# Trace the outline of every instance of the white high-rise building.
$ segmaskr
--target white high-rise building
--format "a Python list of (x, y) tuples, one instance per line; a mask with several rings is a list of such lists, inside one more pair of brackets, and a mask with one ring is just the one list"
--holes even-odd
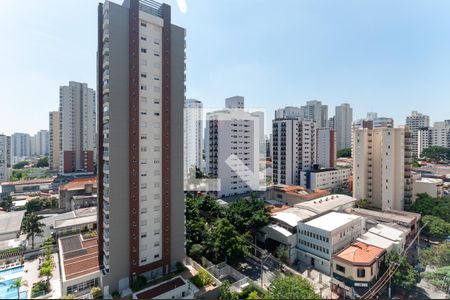
[(412, 142), (412, 153), (413, 157), (417, 157), (418, 155), (418, 131), (422, 128), (426, 128), (430, 126), (429, 116), (421, 114), (416, 111), (412, 111), (411, 115), (406, 117), (406, 124), (409, 128), (411, 132)]
[(303, 118), (304, 116), (303, 110), (299, 107), (290, 106), (286, 106), (286, 107), (278, 109), (275, 112), (275, 119), (290, 118)]
[(307, 120), (311, 120), (316, 122), (316, 127), (319, 128), (327, 128), (328, 126), (328, 106), (326, 105), (322, 105), (322, 101), (312, 100), (311, 101), (307, 101), (306, 105), (301, 107), (302, 112), (303, 114), (303, 118)]
[(336, 150), (338, 151), (345, 148), (350, 148), (351, 146), (352, 123), (353, 119), (353, 111), (350, 105), (345, 103), (335, 107), (335, 116), (333, 119), (333, 123), (336, 135)]
[(429, 148), (432, 144), (432, 132), (433, 132), (431, 127), (426, 127), (428, 128), (420, 128), (417, 133), (417, 156), (420, 157), (424, 149)]
[(220, 189), (217, 193), (217, 196), (222, 197), (245, 193), (255, 190), (259, 187), (259, 171), (260, 119), (243, 109), (244, 104), (243, 100), (237, 105), (230, 106), (228, 101), (226, 101), (227, 109), (208, 113), (206, 127), (206, 169), (212, 178), (220, 179)]
[(250, 114), (258, 119), (258, 125), (257, 123), (259, 134), (259, 157), (260, 159), (264, 159), (266, 157), (265, 152), (266, 143), (265, 142), (265, 123), (264, 112), (262, 111), (255, 111)]
[(93, 172), (94, 168), (94, 151), (96, 140), (96, 112), (95, 91), (88, 87), (87, 83), (82, 83), (71, 81), (68, 86), (60, 86), (60, 126), (61, 130), (60, 155), (60, 162), (61, 164), (60, 171), (64, 173), (70, 173), (79, 171), (86, 172)]
[(48, 155), (49, 153), (49, 131), (47, 130), (40, 130), (34, 135), (30, 137), (30, 155), (35, 155), (39, 156), (44, 155)]
[(281, 184), (300, 185), (301, 180), (300, 171), (312, 169), (316, 159), (316, 129), (315, 122), (308, 120), (301, 120), (297, 118), (285, 119), (275, 119), (272, 123), (272, 152), (273, 184)]
[(433, 126), (431, 129), (431, 145), (434, 146), (449, 147), (450, 149), (450, 126), (447, 121), (443, 121), (439, 122), (434, 122)]
[(225, 99), (225, 107), (228, 109), (244, 109), (244, 97), (240, 96), (234, 96)]
[(195, 177), (195, 168), (200, 169), (202, 164), (202, 156), (203, 124), (203, 105), (201, 101), (193, 99), (186, 99), (184, 106), (184, 178), (186, 179), (192, 170)]
[(316, 164), (323, 168), (334, 168), (336, 160), (336, 135), (335, 130), (327, 128), (318, 128), (316, 134), (316, 152), (317, 156), (316, 160)]
[(0, 183), (3, 182), (8, 181), (9, 177), (8, 170), (9, 167), (8, 156), (9, 149), (8, 148), (9, 144), (8, 139), (9, 137), (5, 135), (1, 134), (0, 135)]
[(354, 130), (353, 152), (352, 150), (354, 160), (353, 167), (353, 196), (358, 199), (367, 199), (372, 207), (387, 210), (393, 209), (398, 210), (403, 210), (411, 205), (411, 191), (412, 187), (411, 178), (411, 138), (409, 130), (404, 128), (363, 128)]
[(23, 133), (14, 133), (11, 137), (11, 159), (13, 164), (16, 163), (26, 157), (30, 156), (31, 152), (31, 138), (29, 134)]
[(378, 117), (377, 113), (373, 112), (369, 112), (368, 114), (367, 112), (367, 118), (358, 120), (353, 123), (353, 128), (393, 128), (394, 126), (394, 122), (393, 118), (385, 117)]

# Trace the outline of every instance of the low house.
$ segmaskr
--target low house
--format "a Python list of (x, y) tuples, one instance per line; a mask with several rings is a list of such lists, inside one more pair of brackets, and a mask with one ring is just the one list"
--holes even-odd
[(334, 254), (346, 247), (360, 236), (365, 229), (365, 219), (359, 216), (335, 212), (330, 212), (305, 223), (298, 223), (298, 227), (297, 234), (298, 238), (297, 249), (297, 259), (308, 267), (314, 268), (326, 274), (330, 274), (331, 270), (330, 262)]
[(78, 178), (74, 179), (68, 183), (60, 186), (59, 191), (59, 207), (67, 211), (82, 208), (96, 206), (97, 204), (97, 182), (96, 178), (91, 178)]
[(275, 185), (268, 190), (267, 194), (269, 199), (275, 200), (284, 203), (285, 205), (292, 206), (307, 201), (322, 197), (323, 196), (329, 195), (329, 192), (325, 190), (318, 190), (312, 191), (308, 190), (304, 187), (299, 186), (279, 185)]
[(194, 294), (190, 286), (191, 284), (180, 276), (178, 276), (158, 284), (152, 286), (133, 294), (133, 299), (194, 299)]
[[(355, 242), (334, 255), (333, 258), (333, 272), (332, 289), (343, 298), (347, 297), (354, 298), (355, 293), (353, 288), (367, 288), (373, 285), (378, 276), (381, 259), (387, 251), (382, 248), (360, 242)], [(353, 292), (347, 292), (353, 290)]]
[(98, 286), (100, 286), (101, 274), (98, 257), (98, 248), (97, 239), (84, 239), (81, 234), (78, 234), (58, 239), (61, 280), (61, 287), (62, 295), (65, 296), (72, 293), (76, 298), (84, 297), (88, 297), (92, 288)]
[(327, 169), (316, 169), (304, 171), (301, 171), (301, 185), (311, 190), (321, 189), (324, 190), (332, 190), (337, 189), (348, 190), (348, 180), (352, 173), (352, 169), (348, 168), (342, 168), (338, 169), (334, 168), (329, 168)]
[(51, 187), (53, 182), (53, 178), (45, 178), (43, 179), (38, 179), (24, 180), (12, 182), (5, 182), (1, 183), (2, 194), (6, 195), (10, 195), (13, 193), (25, 193), (32, 192), (47, 191), (51, 190)]
[(377, 224), (376, 226), (371, 228), (358, 239), (358, 241), (384, 249), (388, 252), (395, 251), (401, 254), (404, 249), (406, 241), (407, 232), (393, 227), (381, 224)]
[(4, 241), (18, 238), (20, 234), (22, 221), (24, 216), (25, 211), (3, 212), (0, 211), (0, 241)]

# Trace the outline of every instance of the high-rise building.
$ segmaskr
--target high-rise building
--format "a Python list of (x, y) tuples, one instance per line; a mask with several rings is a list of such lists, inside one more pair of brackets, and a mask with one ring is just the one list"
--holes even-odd
[(31, 138), (29, 134), (23, 133), (14, 133), (11, 137), (11, 154), (12, 164), (16, 163), (21, 160), (25, 157), (30, 156), (31, 152)]
[(409, 207), (412, 195), (411, 170), (412, 159), (411, 156), (411, 138), (410, 131), (406, 128), (362, 128), (354, 130), (353, 153), (354, 160), (353, 167), (353, 196), (358, 199), (368, 199), (370, 206), (384, 210), (403, 210)]
[(184, 106), (184, 178), (186, 179), (192, 171), (195, 176), (195, 168), (201, 169), (202, 156), (203, 122), (203, 105), (201, 101), (193, 99), (186, 99)]
[(244, 109), (244, 97), (240, 96), (234, 96), (225, 99), (225, 107), (229, 109)]
[(60, 171), (64, 173), (81, 172), (94, 172), (94, 151), (96, 140), (96, 122), (95, 91), (88, 87), (87, 83), (82, 83), (71, 81), (68, 86), (61, 86), (60, 89), (60, 148), (60, 160), (61, 166)]
[(40, 130), (34, 135), (30, 137), (30, 155), (35, 155), (39, 156), (44, 155), (48, 155), (49, 153), (49, 131), (47, 130)]
[(169, 5), (147, 0), (126, 0), (121, 6), (108, 0), (98, 8), (98, 71), (98, 170), (98, 228), (100, 263), (103, 274), (102, 282), (104, 294), (109, 295), (113, 292), (127, 289), (132, 281), (141, 275), (151, 279), (159, 277), (172, 271), (185, 257), (185, 230), (183, 178), (183, 115), (185, 96), (185, 30), (171, 23), (171, 10)]
[(443, 121), (439, 122), (434, 122), (433, 126), (431, 129), (431, 145), (434, 146), (446, 147), (450, 148), (450, 126), (447, 121)]
[(3, 182), (8, 181), (8, 154), (9, 150), (8, 149), (8, 136), (1, 134), (0, 135), (0, 183)]
[(318, 128), (316, 134), (316, 164), (323, 168), (334, 168), (336, 160), (336, 135), (335, 130), (327, 128)]
[(258, 119), (258, 124), (255, 126), (258, 126), (259, 138), (259, 157), (260, 159), (264, 159), (266, 157), (265, 152), (265, 146), (266, 148), (265, 141), (265, 123), (264, 112), (262, 111), (255, 111), (250, 114)]
[(429, 148), (432, 144), (432, 133), (433, 131), (431, 127), (424, 127), (419, 129), (417, 133), (417, 156), (420, 157), (424, 149)]
[(56, 171), (60, 170), (60, 111), (53, 111), (49, 113), (49, 166), (51, 170)]
[(423, 114), (416, 111), (412, 111), (411, 115), (406, 117), (406, 124), (409, 128), (411, 132), (412, 140), (412, 153), (413, 157), (417, 157), (418, 155), (418, 133), (419, 129), (427, 127), (431, 126), (430, 125), (429, 116), (427, 115), (423, 115)]
[(290, 118), (303, 118), (304, 116), (303, 110), (299, 107), (290, 106), (286, 106), (286, 107), (278, 109), (275, 112), (275, 119)]
[(297, 118), (285, 119), (275, 119), (272, 123), (272, 152), (273, 184), (279, 184), (300, 185), (301, 178), (299, 173), (303, 170), (311, 170), (316, 160), (316, 127), (314, 121), (306, 120), (301, 120)]
[(316, 127), (319, 128), (327, 128), (328, 126), (328, 106), (326, 105), (322, 105), (322, 101), (312, 100), (311, 101), (307, 101), (306, 105), (301, 107), (301, 109), (303, 114), (303, 118), (307, 120), (312, 120), (316, 122)]
[(223, 197), (246, 193), (254, 190), (258, 188), (259, 184), (260, 132), (259, 134), (260, 118), (242, 109), (244, 104), (243, 98), (238, 110), (234, 105), (231, 108), (226, 100), (226, 109), (212, 112), (207, 114), (206, 149), (206, 165), (207, 171), (213, 179), (220, 179), (220, 188), (216, 193), (218, 197)]
[(336, 134), (336, 145), (337, 151), (345, 148), (350, 148), (351, 146), (352, 123), (353, 119), (353, 111), (350, 105), (346, 103), (336, 106), (335, 111), (334, 123), (334, 127)]
[(360, 119), (354, 122), (352, 127), (355, 128), (393, 128), (394, 126), (394, 122), (393, 118), (385, 117), (378, 117), (377, 113), (373, 112), (369, 112), (368, 114), (367, 112), (367, 118), (363, 119)]

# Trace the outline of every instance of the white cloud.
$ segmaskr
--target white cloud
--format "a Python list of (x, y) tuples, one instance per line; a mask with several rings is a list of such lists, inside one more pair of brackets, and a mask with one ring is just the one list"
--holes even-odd
[(186, 0), (177, 0), (177, 1), (178, 6), (180, 10), (184, 15), (187, 11), (187, 7)]

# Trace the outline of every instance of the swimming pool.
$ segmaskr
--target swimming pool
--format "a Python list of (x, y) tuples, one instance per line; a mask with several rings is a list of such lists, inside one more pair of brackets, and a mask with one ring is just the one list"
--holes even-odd
[[(9, 290), (8, 290), (14, 281), (16, 279), (22, 277), (23, 271), (23, 266), (19, 266), (19, 267), (10, 268), (5, 270), (1, 270), (0, 273), (0, 299), (17, 299), (17, 290), (16, 288)], [(25, 292), (21, 292), (20, 295), (20, 299), (27, 299), (27, 293)]]

